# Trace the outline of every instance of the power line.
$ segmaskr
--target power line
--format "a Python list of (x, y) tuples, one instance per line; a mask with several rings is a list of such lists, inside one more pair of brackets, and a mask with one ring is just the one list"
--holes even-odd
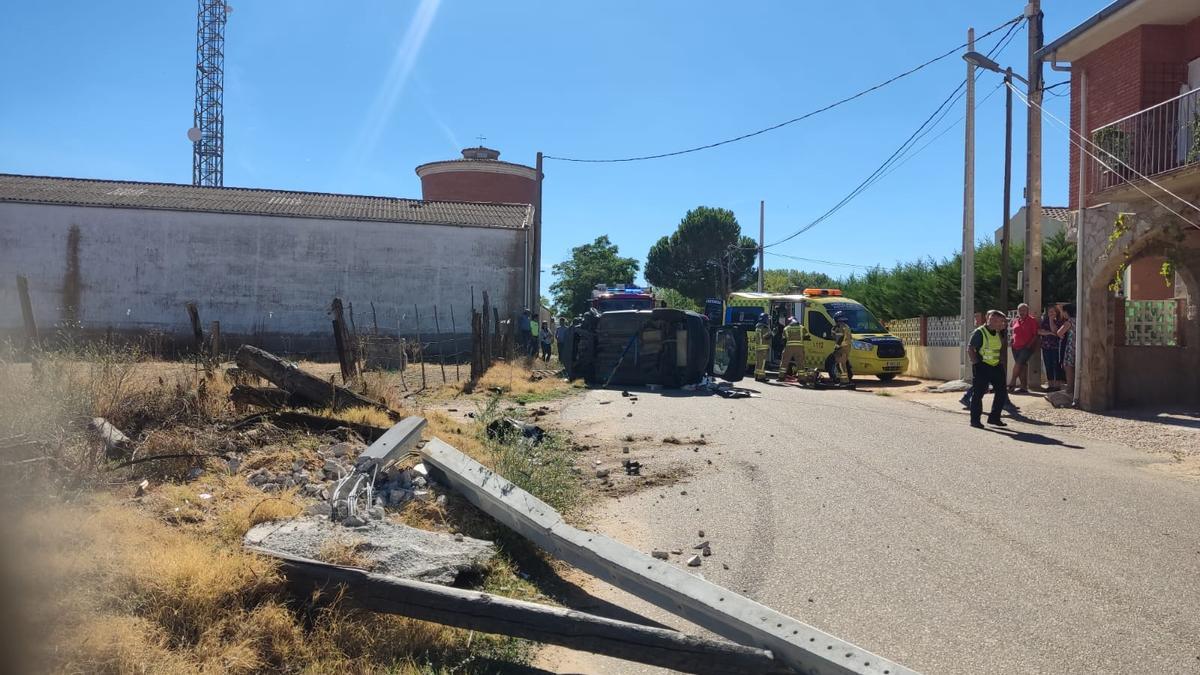
[[(618, 158), (576, 158), (548, 155), (544, 155), (543, 159), (581, 163), (619, 163), (652, 160), (682, 155), (701, 151), (737, 142), (776, 130), (825, 112), (861, 97), (917, 72), (960, 51), (968, 45), (964, 43), (909, 70), (903, 72), (873, 86), (823, 107), (774, 125), (727, 139), (681, 150), (656, 154)], [(1023, 17), (1017, 17), (983, 34), (980, 39), (986, 38), (992, 34), (1023, 21)]]
[[(1068, 138), (1072, 144), (1110, 171), (1114, 168), (1071, 136), (1077, 136), (1087, 144), (1102, 152), (1117, 163), (1128, 169), (1138, 177), (1200, 213), (1200, 207), (1178, 195), (1147, 176), (1141, 173), (1113, 154), (1073, 129), (1068, 124), (1039, 105), (1032, 102), (1015, 87), (1009, 83), (1009, 86), (1022, 102), (1031, 107), (1035, 108), (1042, 114), (1049, 117), (1068, 131)], [(1130, 181), (1128, 184), (1188, 224), (1200, 230), (1200, 225), (1192, 221), (1157, 198), (1138, 185), (1137, 181)], [(1080, 204), (1081, 211), (1084, 206)], [(1084, 167), (1080, 167), (1081, 173)]]
[(779, 257), (817, 264), (851, 268), (872, 269), (877, 266), (864, 265), (851, 263), (831, 261), (817, 259), (813, 259), (770, 251), (766, 251), (766, 253)]
[[(887, 170), (923, 136), (922, 131), (928, 127), (932, 129), (937, 122), (933, 122), (940, 114), (944, 117), (943, 110), (947, 110), (953, 101), (957, 100), (959, 93), (966, 85), (966, 77), (955, 88), (904, 142), (878, 167), (836, 204), (816, 219), (784, 238), (767, 245), (763, 248), (772, 247), (787, 242), (823, 222), (838, 211), (881, 178), (883, 173)], [(1010, 26), (1009, 31), (988, 51), (989, 56), (996, 54), (1022, 24), (1016, 22)]]

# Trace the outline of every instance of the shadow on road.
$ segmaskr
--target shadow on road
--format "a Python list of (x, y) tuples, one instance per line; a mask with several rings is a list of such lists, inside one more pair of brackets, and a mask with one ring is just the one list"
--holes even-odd
[(1019, 431), (1005, 428), (988, 427), (987, 430), (1002, 435), (1006, 436), (1020, 442), (1041, 445), (1056, 445), (1064, 448), (1073, 449), (1083, 449), (1083, 446), (1068, 444), (1061, 440), (1053, 438), (1039, 433)]

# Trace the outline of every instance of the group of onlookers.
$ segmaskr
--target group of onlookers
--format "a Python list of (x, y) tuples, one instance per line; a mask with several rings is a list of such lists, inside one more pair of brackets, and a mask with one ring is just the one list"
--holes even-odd
[[(991, 388), (994, 395), (988, 423), (997, 426), (1006, 426), (999, 414), (1006, 409), (1011, 415), (1020, 412), (1009, 398), (1008, 393), (1023, 393), (1029, 390), (1028, 363), (1040, 350), (1047, 380), (1046, 391), (1073, 391), (1076, 363), (1075, 319), (1076, 309), (1074, 304), (1050, 304), (1040, 320), (1030, 314), (1029, 305), (1020, 303), (1016, 317), (1010, 323), (1003, 312), (991, 309), (984, 317), (976, 317), (977, 327), (968, 344), (968, 353), (972, 364), (973, 386), (963, 397), (961, 403), (971, 411), (971, 426), (982, 427), (982, 396)], [(1011, 350), (1013, 364), (1011, 377), (1005, 383), (1003, 353), (1006, 348)]]
[(549, 364), (551, 360), (556, 343), (558, 347), (558, 352), (561, 358), (563, 343), (566, 337), (567, 325), (565, 317), (559, 317), (557, 327), (552, 327), (552, 321), (544, 321), (538, 322), (532, 315), (530, 310), (524, 309), (518, 317), (517, 322), (517, 342), (518, 352), (534, 359), (540, 357)]

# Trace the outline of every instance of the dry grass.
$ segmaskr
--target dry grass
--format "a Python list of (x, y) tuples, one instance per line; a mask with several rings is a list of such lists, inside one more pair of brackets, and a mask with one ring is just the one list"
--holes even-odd
[[(286, 603), (274, 562), (169, 526), (109, 498), (98, 498), (72, 506), (52, 508), (25, 514), (17, 539), (26, 557), (20, 561), (28, 632), (39, 635), (37, 661), (41, 667), (58, 672), (118, 673), (149, 672), (165, 673), (295, 671), (318, 672), (423, 672), (427, 664), (469, 663), (472, 654), (465, 649), (466, 632), (411, 620), (354, 611), (344, 607), (335, 596), (308, 607), (310, 625), (305, 627), (304, 617)], [(518, 645), (489, 638), (476, 640), (479, 647), (519, 658)]]
[(479, 388), (485, 392), (499, 390), (507, 395), (524, 401), (547, 400), (563, 396), (580, 385), (573, 385), (556, 377), (539, 377), (534, 375), (530, 369), (519, 363), (497, 362), (483, 374), (479, 381)]
[[(294, 516), (302, 509), (294, 490), (267, 495), (247, 484), (244, 475), (230, 475), (220, 454), (236, 449), (242, 461), (242, 474), (261, 466), (280, 471), (300, 459), (314, 469), (320, 466), (314, 452), (321, 439), (302, 433), (281, 431), (268, 425), (222, 435), (213, 423), (233, 419), (225, 378), (187, 365), (148, 362), (132, 350), (42, 355), (36, 372), (27, 364), (0, 363), (0, 462), (46, 453), (51, 458), (26, 465), (42, 471), (8, 469), (0, 497), (13, 499), (0, 526), (4, 550), (21, 552), (15, 561), (0, 555), (0, 582), (21, 590), (21, 602), (7, 622), (11, 639), (36, 654), (31, 670), (78, 673), (313, 672), (492, 672), (486, 657), (519, 664), (528, 658), (528, 643), (506, 638), (488, 637), (408, 619), (355, 611), (333, 597), (295, 599), (285, 593), (274, 563), (243, 551), (241, 538), (254, 524)], [(139, 456), (199, 455), (144, 463), (114, 472), (85, 428), (92, 416), (104, 416), (134, 439)], [(465, 446), (475, 433), (442, 416), (431, 415), (432, 431)], [(333, 417), (386, 427), (391, 422), (377, 410), (340, 411)], [(340, 562), (353, 562), (356, 550), (350, 545), (326, 553)], [(134, 498), (136, 481), (152, 479), (145, 496)], [(185, 483), (179, 477), (198, 467), (205, 473)], [(513, 572), (500, 566), (495, 579)]]

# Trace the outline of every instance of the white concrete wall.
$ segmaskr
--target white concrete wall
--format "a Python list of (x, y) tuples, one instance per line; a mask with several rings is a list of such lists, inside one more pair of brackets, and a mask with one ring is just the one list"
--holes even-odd
[[(959, 379), (960, 371), (960, 347), (934, 346), (916, 346), (906, 345), (905, 349), (909, 358), (909, 364), (906, 374), (913, 376), (930, 379), (951, 380)], [(1013, 363), (1010, 350), (1006, 377), (1011, 377)], [(1033, 356), (1040, 359), (1041, 355), (1040, 351)]]
[(485, 289), (502, 312), (521, 309), (526, 231), (494, 228), (217, 214), (208, 213), (0, 203), (0, 335), (20, 332), (22, 322), (14, 275), (27, 275), (36, 319), (43, 330), (61, 324), (66, 316), (64, 289), (71, 288), (69, 231), (78, 226), (78, 323), (84, 330), (132, 332), (156, 330), (177, 334), (190, 334), (184, 303), (197, 302), (203, 324), (219, 319), (224, 335), (327, 336), (331, 329), (327, 308), (335, 295), (353, 304), (359, 330), (371, 328), (370, 302), (374, 302), (381, 330), (409, 333), (417, 329), (413, 305), (419, 306), (422, 333), (434, 333), (433, 306), (438, 304), (443, 332), (449, 332), (452, 305), (459, 333), (468, 333), (473, 286), (478, 306)]

